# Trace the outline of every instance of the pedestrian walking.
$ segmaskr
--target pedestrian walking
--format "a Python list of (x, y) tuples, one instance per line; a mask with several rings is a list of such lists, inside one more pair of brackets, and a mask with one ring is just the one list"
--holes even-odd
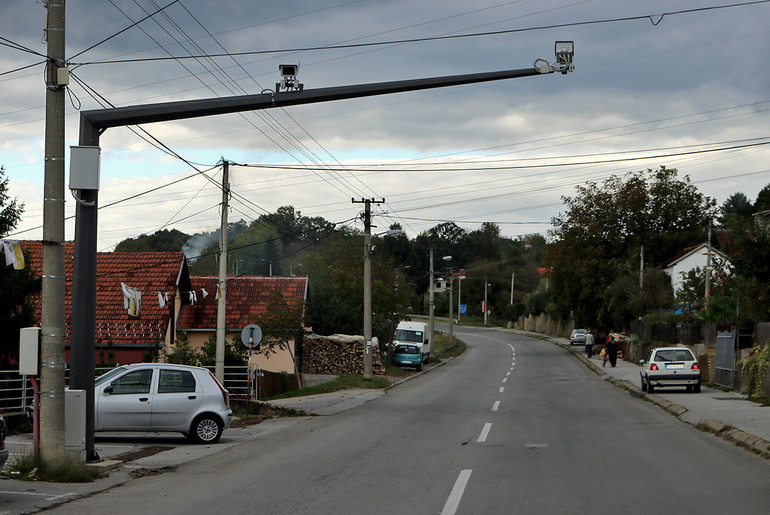
[(618, 345), (613, 335), (611, 335), (607, 341), (606, 346), (606, 350), (605, 361), (603, 365), (605, 364), (608, 359), (612, 367), (616, 367)]
[(592, 354), (592, 349), (594, 342), (594, 337), (590, 329), (588, 329), (585, 338), (585, 347), (586, 357), (591, 360)]

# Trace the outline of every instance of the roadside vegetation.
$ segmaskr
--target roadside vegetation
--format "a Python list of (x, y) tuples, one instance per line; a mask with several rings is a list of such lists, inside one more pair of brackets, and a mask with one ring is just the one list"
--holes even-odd
[(335, 392), (337, 391), (356, 388), (373, 388), (371, 389), (386, 388), (392, 384), (388, 379), (380, 376), (375, 376), (370, 379), (364, 379), (362, 374), (353, 374), (349, 375), (342, 375), (336, 380), (325, 383), (302, 388), (285, 392), (270, 399), (278, 399), (295, 397)]
[(41, 481), (63, 483), (81, 483), (90, 482), (106, 476), (103, 472), (87, 465), (66, 462), (54, 464), (48, 464), (42, 461), (36, 460), (34, 456), (30, 454), (17, 457), (14, 462), (9, 465), (8, 470), (9, 476), (14, 479), (29, 481)]

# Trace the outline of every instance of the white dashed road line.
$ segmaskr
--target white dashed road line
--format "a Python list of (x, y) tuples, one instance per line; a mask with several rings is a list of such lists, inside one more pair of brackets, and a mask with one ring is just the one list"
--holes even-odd
[(483, 443), (487, 440), (486, 439), (488, 436), (492, 426), (492, 423), (488, 422), (486, 422), (478, 438), (477, 442), (479, 443)]
[(500, 405), (500, 401), (499, 400), (494, 402), (492, 409), (493, 412), (498, 411), (498, 409)]
[(461, 471), (440, 515), (454, 515), (456, 512), (471, 474), (472, 470), (466, 469)]

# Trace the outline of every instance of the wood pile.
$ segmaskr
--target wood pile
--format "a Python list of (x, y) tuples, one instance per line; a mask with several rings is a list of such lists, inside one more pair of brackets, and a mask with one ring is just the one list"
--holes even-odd
[[(332, 374), (336, 375), (357, 374), (363, 374), (364, 368), (363, 361), (365, 340), (363, 336), (335, 334), (328, 336), (322, 336), (313, 334), (304, 338), (302, 349), (302, 374)], [(384, 371), (377, 345), (372, 345), (373, 355), (373, 373), (381, 375)]]

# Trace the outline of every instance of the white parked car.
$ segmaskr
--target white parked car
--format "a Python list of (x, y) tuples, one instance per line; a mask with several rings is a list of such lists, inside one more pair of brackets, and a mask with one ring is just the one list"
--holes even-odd
[(662, 347), (651, 349), (648, 353), (646, 358), (640, 362), (642, 366), (640, 373), (641, 377), (641, 389), (652, 394), (656, 387), (685, 386), (688, 392), (701, 392), (701, 381), (699, 364), (692, 352), (687, 347)]
[(204, 368), (170, 364), (142, 363), (120, 366), (97, 378), (95, 382), (95, 431), (131, 431), (180, 432), (196, 443), (215, 443), (221, 437), (223, 430), (229, 428), (233, 415), (229, 405), (229, 394), (211, 372)]

